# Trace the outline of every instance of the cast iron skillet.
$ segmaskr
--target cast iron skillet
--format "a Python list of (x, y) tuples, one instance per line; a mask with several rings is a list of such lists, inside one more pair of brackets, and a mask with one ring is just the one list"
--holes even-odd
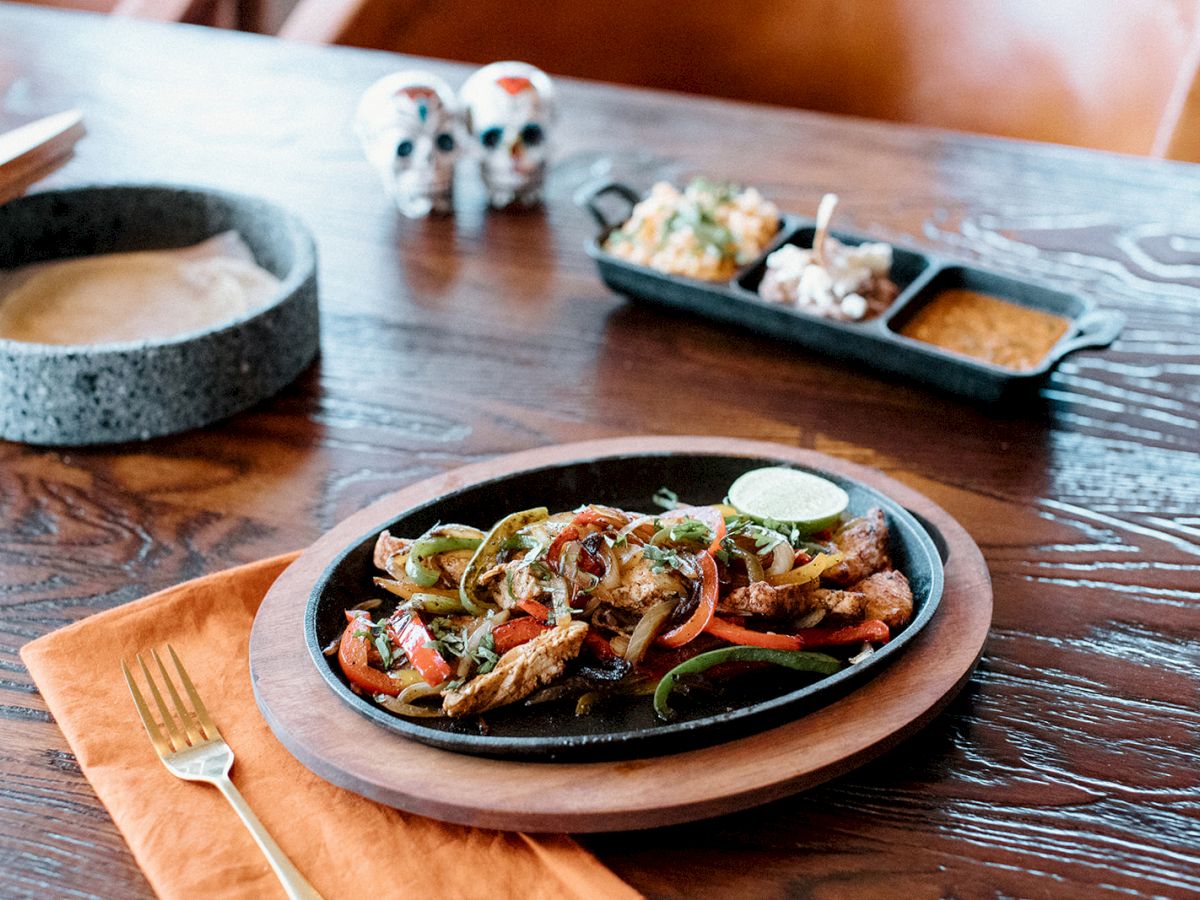
[(357, 711), (397, 734), (449, 750), (487, 756), (528, 759), (607, 759), (683, 751), (698, 746), (734, 739), (801, 715), (840, 696), (884, 666), (912, 640), (934, 614), (942, 594), (944, 542), (930, 523), (920, 524), (911, 513), (878, 491), (845, 477), (815, 469), (810, 470), (839, 484), (850, 494), (849, 514), (861, 514), (874, 505), (882, 507), (888, 520), (892, 563), (908, 577), (914, 592), (914, 619), (886, 645), (864, 661), (816, 682), (773, 668), (770, 677), (761, 674), (736, 692), (674, 704), (681, 715), (667, 724), (656, 718), (648, 696), (600, 704), (587, 716), (575, 717), (573, 701), (527, 706), (520, 704), (485, 713), (486, 734), (476, 719), (406, 719), (383, 710), (350, 690), (334, 657), (326, 657), (321, 650), (337, 639), (346, 625), (344, 610), (370, 597), (385, 597), (385, 605), (373, 615), (390, 610), (389, 595), (373, 586), (372, 552), (378, 532), (385, 527), (397, 536), (416, 536), (438, 522), (458, 522), (486, 528), (509, 512), (541, 505), (558, 512), (594, 501), (636, 511), (654, 512), (650, 498), (665, 485), (693, 504), (721, 502), (729, 485), (743, 472), (780, 461), (723, 455), (641, 454), (597, 458), (518, 472), (456, 491), (408, 510), (352, 543), (330, 565), (312, 589), (305, 617), (306, 641), (316, 667), (331, 688)]

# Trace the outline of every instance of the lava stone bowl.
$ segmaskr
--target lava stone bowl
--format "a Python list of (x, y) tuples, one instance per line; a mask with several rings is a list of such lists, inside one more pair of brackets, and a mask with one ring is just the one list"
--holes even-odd
[(293, 214), (257, 198), (203, 189), (163, 185), (116, 185), (48, 191), (17, 199), (0, 207), (0, 270), (55, 259), (120, 252), (184, 248), (226, 231), (238, 231), (259, 265), (282, 280), (277, 294), (264, 308), (212, 327), (163, 339), (95, 345), (49, 345), (0, 339), (0, 438), (42, 445), (91, 445), (145, 439), (205, 425), (244, 409), (282, 389), (310, 364), (319, 349), (315, 246), (308, 230)]

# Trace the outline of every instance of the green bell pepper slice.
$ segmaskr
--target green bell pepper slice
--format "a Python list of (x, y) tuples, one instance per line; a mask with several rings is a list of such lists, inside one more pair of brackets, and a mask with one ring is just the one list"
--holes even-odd
[(539, 507), (510, 514), (496, 523), (481, 542), (464, 570), (460, 584), (460, 598), (465, 609), (473, 615), (482, 615), (496, 606), (478, 598), (476, 588), (479, 577), (492, 566), (504, 544), (519, 531), (529, 525), (546, 519), (550, 516), (547, 507)]
[(441, 573), (427, 564), (429, 558), (440, 553), (468, 549), (474, 550), (482, 543), (482, 538), (439, 535), (435, 534), (418, 540), (411, 546), (405, 566), (406, 574), (421, 587), (430, 587), (436, 583)]
[(681, 676), (698, 674), (718, 665), (731, 662), (762, 662), (828, 676), (838, 671), (843, 666), (839, 660), (829, 655), (805, 651), (788, 651), (739, 645), (716, 649), (700, 654), (687, 660), (670, 670), (661, 678), (654, 692), (653, 704), (655, 712), (661, 719), (670, 720), (675, 714), (668, 703), (669, 697)]

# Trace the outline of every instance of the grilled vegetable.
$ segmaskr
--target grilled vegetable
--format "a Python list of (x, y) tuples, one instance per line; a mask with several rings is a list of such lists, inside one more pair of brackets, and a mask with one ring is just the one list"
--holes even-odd
[(692, 640), (708, 626), (715, 612), (719, 589), (718, 573), (715, 559), (705, 550), (696, 557), (700, 567), (702, 580), (700, 600), (691, 616), (681, 625), (658, 637), (658, 643), (671, 648), (682, 646)]
[(434, 529), (425, 536), (417, 540), (410, 549), (405, 564), (405, 572), (419, 587), (429, 587), (434, 585), (441, 575), (440, 571), (427, 565), (429, 558), (441, 553), (459, 550), (476, 549), (482, 541), (482, 533), (476, 529), (468, 529), (463, 526), (444, 526)]
[(476, 589), (479, 576), (493, 566), (499, 552), (509, 539), (526, 526), (547, 519), (549, 515), (547, 508), (540, 507), (511, 514), (500, 520), (482, 540), (465, 569), (460, 584), (460, 595), (464, 608), (476, 615), (481, 615), (494, 606), (478, 598)]
[(842, 664), (836, 659), (824, 654), (801, 651), (791, 651), (744, 646), (731, 646), (700, 654), (678, 665), (666, 673), (659, 682), (654, 694), (653, 704), (656, 714), (665, 721), (673, 718), (674, 713), (667, 700), (682, 676), (700, 674), (720, 664), (735, 662), (766, 663), (827, 676), (836, 673)]

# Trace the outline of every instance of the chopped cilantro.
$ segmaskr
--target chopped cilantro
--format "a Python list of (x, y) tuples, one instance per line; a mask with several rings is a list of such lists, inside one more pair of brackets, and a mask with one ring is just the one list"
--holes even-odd
[(661, 574), (669, 568), (680, 570), (686, 569), (682, 559), (676, 551), (670, 548), (647, 544), (643, 550), (644, 557), (651, 562), (652, 571), (657, 574)]
[(390, 641), (386, 634), (378, 634), (374, 639), (374, 644), (380, 654), (384, 669), (390, 669), (395, 661), (395, 658)]
[(708, 544), (712, 539), (712, 533), (708, 526), (696, 519), (690, 518), (684, 518), (671, 524), (668, 536), (673, 542), (691, 542)]
[(489, 632), (480, 643), (472, 657), (478, 664), (477, 674), (485, 674), (493, 670), (499, 659), (499, 655), (496, 653), (493, 634)]

